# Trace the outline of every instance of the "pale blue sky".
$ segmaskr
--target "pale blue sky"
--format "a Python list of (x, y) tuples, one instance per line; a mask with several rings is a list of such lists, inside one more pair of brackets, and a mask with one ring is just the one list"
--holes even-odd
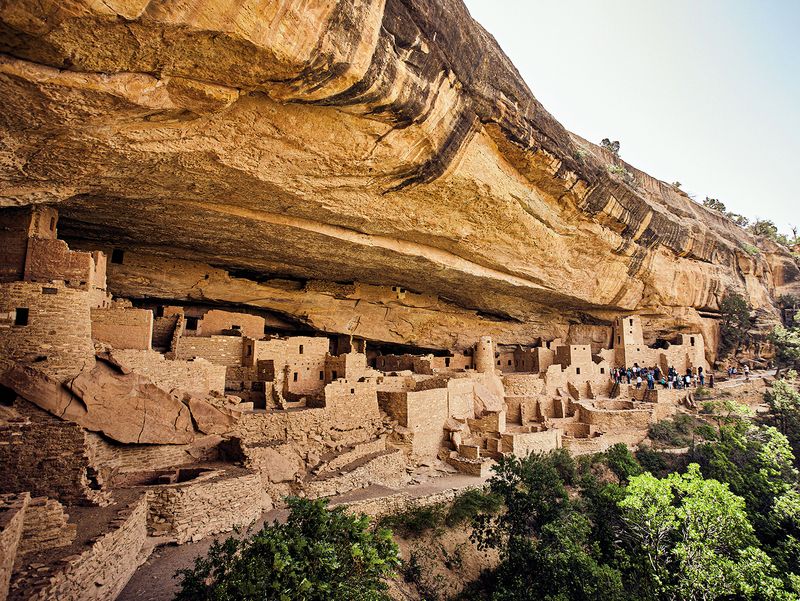
[(800, 21), (800, 0), (465, 0), (471, 13), (497, 40), (539, 100), (568, 129), (598, 144), (603, 137), (620, 140), (622, 158), (665, 182), (681, 181), (685, 190), (700, 200), (707, 196), (719, 198), (735, 213), (774, 220), (785, 234), (791, 224), (800, 226)]

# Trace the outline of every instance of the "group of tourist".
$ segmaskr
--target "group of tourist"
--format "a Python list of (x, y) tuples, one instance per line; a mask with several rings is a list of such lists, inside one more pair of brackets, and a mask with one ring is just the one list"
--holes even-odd
[[(634, 363), (633, 367), (623, 368), (615, 368), (611, 373), (612, 380), (618, 384), (625, 383), (629, 385), (635, 385), (637, 389), (641, 389), (644, 384), (648, 389), (653, 390), (659, 385), (666, 389), (684, 389), (706, 385), (706, 372), (702, 366), (695, 369), (687, 368), (686, 373), (681, 375), (674, 367), (670, 367), (665, 374), (659, 367), (639, 367), (638, 363)], [(708, 376), (708, 386), (714, 388), (714, 375), (712, 371)]]
[[(739, 375), (740, 371), (737, 367), (733, 366), (728, 368), (727, 373), (728, 371), (728, 378), (732, 378)], [(750, 380), (750, 369), (749, 365), (745, 364), (742, 370), (745, 380)]]

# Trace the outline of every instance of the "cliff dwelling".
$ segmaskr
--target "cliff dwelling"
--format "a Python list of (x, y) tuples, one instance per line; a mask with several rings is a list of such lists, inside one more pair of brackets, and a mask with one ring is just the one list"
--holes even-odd
[[(177, 3), (77, 2), (0, 6), (3, 157), (0, 201), (0, 601), (116, 599), (156, 546), (187, 545), (250, 526), (290, 497), (344, 499), (399, 494), (416, 485), (478, 487), (501, 458), (566, 449), (574, 458), (603, 452), (620, 442), (633, 449), (647, 438), (650, 426), (698, 405), (695, 392), (719, 371), (720, 304), (727, 289), (744, 294), (752, 306), (757, 331), (792, 321), (798, 307), (778, 309), (775, 298), (800, 290), (800, 267), (788, 250), (753, 236), (664, 183), (626, 164), (639, 182), (635, 186), (608, 173), (622, 159), (566, 130), (538, 104), (495, 43), (457, 0), (447, 1), (473, 51), (463, 53), (447, 35), (447, 10), (422, 9), (412, 2), (318, 3), (305, 13), (292, 2), (260, 2), (300, 27), (272, 27), (272, 21), (222, 16), (239, 8), (183, 10)], [(767, 342), (748, 356), (755, 368), (772, 359)]]

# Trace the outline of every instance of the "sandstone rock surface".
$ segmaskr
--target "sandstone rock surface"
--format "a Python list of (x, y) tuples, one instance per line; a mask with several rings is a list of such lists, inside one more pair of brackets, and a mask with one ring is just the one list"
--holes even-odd
[(121, 443), (185, 444), (191, 442), (195, 436), (189, 408), (176, 398), (152, 384), (149, 380), (136, 373), (123, 374), (103, 361), (97, 361), (93, 367), (87, 368), (72, 380), (64, 385), (31, 367), (18, 364), (2, 375), (2, 384), (43, 409), (66, 420), (72, 421), (91, 431), (100, 432)]
[[(71, 244), (110, 245), (130, 251), (210, 265), (258, 285), (267, 279), (293, 282), (305, 292), (308, 282), (357, 282), (409, 290), (437, 299), (426, 307), (336, 297), (321, 308), (309, 297), (275, 287), (265, 296), (221, 292), (202, 282), (165, 284), (181, 294), (268, 308), (287, 318), (327, 331), (351, 332), (361, 327), (367, 338), (440, 347), (467, 347), (453, 332), (462, 319), (470, 337), (482, 328), (504, 343), (530, 343), (536, 336), (568, 333), (570, 324), (608, 324), (615, 314), (635, 311), (645, 316), (649, 330), (700, 329), (713, 340), (719, 303), (726, 289), (744, 292), (767, 320), (776, 318), (774, 298), (800, 288), (798, 264), (785, 249), (756, 240), (721, 216), (564, 129), (535, 98), (491, 36), (472, 20), (461, 1), (256, 0), (244, 4), (227, 0), (139, 1), (42, 0), (0, 4), (0, 91), (4, 99), (0, 169), (0, 206), (58, 203), (61, 233)], [(112, 291), (148, 286), (111, 269), (108, 284)], [(610, 174), (610, 164), (629, 170), (629, 181)], [(393, 327), (381, 327), (384, 312)]]

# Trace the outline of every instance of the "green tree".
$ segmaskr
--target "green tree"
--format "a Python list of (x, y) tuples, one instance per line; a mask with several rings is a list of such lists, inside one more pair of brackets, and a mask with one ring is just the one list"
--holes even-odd
[(613, 566), (603, 561), (602, 550), (592, 536), (593, 524), (569, 498), (564, 482), (575, 480), (575, 462), (564, 452), (554, 452), (547, 454), (532, 454), (523, 458), (511, 456), (499, 459), (489, 483), (489, 491), (503, 500), (505, 512), (476, 516), (473, 538), (481, 548), (494, 548), (499, 551), (501, 560), (493, 579), (494, 583), (490, 598), (495, 601), (592, 601), (598, 599), (621, 601), (628, 598), (624, 590), (621, 573)]
[[(791, 599), (768, 556), (754, 544), (753, 529), (747, 517), (744, 500), (731, 492), (727, 485), (712, 479), (704, 479), (697, 464), (691, 464), (684, 475), (672, 474), (660, 481), (648, 473), (632, 478), (619, 505), (627, 528), (626, 535), (646, 559), (653, 596), (659, 599), (679, 599), (683, 601), (710, 600), (731, 596), (747, 599)], [(765, 590), (769, 591), (769, 597), (762, 596)]]
[(328, 509), (326, 500), (313, 501), (289, 498), (290, 514), (285, 524), (273, 523), (252, 536), (245, 538), (230, 537), (223, 542), (214, 541), (207, 556), (197, 559), (193, 568), (180, 571), (182, 585), (175, 601), (380, 601), (389, 599), (385, 578), (391, 576), (399, 565), (398, 550), (388, 530), (370, 530), (367, 516), (353, 516), (341, 508)]
[(726, 212), (726, 207), (724, 203), (719, 200), (715, 198), (706, 197), (702, 202), (703, 206), (715, 211), (725, 214)]
[(770, 220), (758, 219), (750, 225), (748, 229), (753, 235), (765, 237), (774, 240), (776, 240), (778, 236), (778, 229), (774, 222)]
[(778, 367), (777, 375), (779, 375), (781, 368), (796, 366), (800, 365), (800, 326), (789, 328), (779, 325), (774, 328), (769, 337), (775, 348), (775, 356)]
[(784, 378), (775, 380), (765, 395), (766, 400), (782, 434), (790, 438), (794, 436), (800, 438), (800, 389), (800, 381), (796, 372), (792, 370), (787, 373)]
[(720, 303), (720, 316), (721, 314), (719, 352), (722, 357), (732, 352), (735, 354), (748, 339), (750, 327), (750, 306), (746, 299), (739, 293), (727, 292)]
[(617, 443), (609, 448), (605, 453), (607, 463), (612, 472), (616, 475), (620, 483), (628, 482), (629, 478), (638, 475), (642, 473), (642, 468), (636, 459), (624, 443)]

